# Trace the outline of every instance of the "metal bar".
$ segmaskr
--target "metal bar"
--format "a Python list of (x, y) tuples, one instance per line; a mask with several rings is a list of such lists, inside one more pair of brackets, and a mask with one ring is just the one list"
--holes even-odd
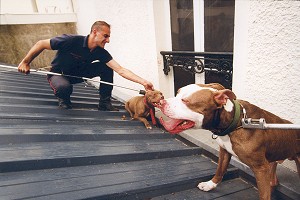
[[(107, 82), (98, 80), (94, 80), (90, 78), (75, 76), (71, 75), (67, 75), (53, 72), (47, 71), (38, 70), (34, 69), (30, 69), (30, 73), (36, 74), (53, 75), (69, 77), (74, 78), (82, 79), (88, 81), (101, 83), (118, 87), (125, 89), (136, 91), (140, 92), (138, 93), (144, 95), (146, 92), (143, 90), (138, 90), (122, 86)], [(5, 68), (7, 68), (17, 70), (17, 67), (11, 66), (1, 65), (0, 63), (0, 67)]]
[(232, 87), (233, 60), (233, 52), (205, 52), (183, 51), (161, 51), (160, 54), (162, 55), (164, 64), (163, 69), (164, 74), (168, 75), (171, 70), (171, 67), (183, 70), (192, 74), (200, 74), (205, 73), (206, 76), (216, 76), (221, 84), (227, 88), (231, 89)]
[(265, 124), (265, 129), (300, 129), (300, 125), (296, 124)]
[(242, 126), (243, 128), (252, 129), (300, 129), (300, 125), (296, 124), (267, 124), (264, 118), (256, 119), (247, 118), (243, 118), (242, 121)]
[(172, 55), (189, 56), (227, 56), (232, 57), (233, 55), (233, 53), (231, 52), (201, 52), (185, 51), (161, 51), (160, 54), (163, 55)]

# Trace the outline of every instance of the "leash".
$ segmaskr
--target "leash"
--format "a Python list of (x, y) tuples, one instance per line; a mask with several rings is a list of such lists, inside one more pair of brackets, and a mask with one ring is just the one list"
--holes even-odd
[(147, 102), (146, 97), (145, 95), (144, 99), (144, 103), (146, 107), (150, 110), (150, 114), (153, 125), (155, 125), (156, 127), (157, 123), (155, 117), (154, 111), (154, 107), (155, 106), (151, 105), (151, 108)]
[[(111, 83), (99, 80), (94, 80), (90, 78), (76, 76), (63, 74), (48, 71), (44, 71), (37, 69), (30, 69), (30, 73), (44, 75), (52, 75), (63, 76), (67, 77), (74, 78), (82, 79), (88, 81), (100, 83), (108, 85), (116, 86), (117, 87), (130, 90), (139, 92), (139, 94), (145, 95), (146, 91), (144, 90), (138, 90), (123, 86), (118, 85)], [(17, 67), (9, 66), (4, 65), (0, 64), (1, 69), (2, 68), (7, 68), (12, 70), (7, 70), (9, 71), (13, 71), (18, 69)]]

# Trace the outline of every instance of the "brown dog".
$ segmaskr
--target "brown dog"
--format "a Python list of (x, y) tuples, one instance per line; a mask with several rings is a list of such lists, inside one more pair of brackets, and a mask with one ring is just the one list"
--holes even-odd
[[(203, 128), (211, 131), (217, 136), (216, 140), (220, 146), (218, 165), (215, 176), (209, 181), (200, 183), (197, 187), (204, 191), (208, 191), (214, 188), (221, 182), (222, 178), (226, 171), (232, 155), (237, 156), (239, 160), (248, 165), (254, 173), (259, 191), (260, 200), (267, 200), (271, 199), (271, 191), (270, 182), (272, 186), (278, 183), (276, 175), (276, 161), (280, 161), (288, 158), (295, 160), (297, 166), (299, 177), (300, 175), (300, 166), (299, 162), (300, 156), (300, 130), (266, 129), (246, 129), (241, 127), (241, 122), (245, 115), (253, 119), (264, 118), (268, 124), (288, 124), (292, 123), (245, 101), (241, 100), (236, 100), (235, 94), (231, 91), (218, 84), (198, 84), (200, 85), (193, 84), (181, 88), (176, 97), (164, 100), (162, 100), (159, 106), (164, 114), (171, 118), (169, 121), (160, 120), (163, 126), (171, 133), (177, 133), (189, 128)], [(243, 107), (247, 113), (242, 113)]]
[(153, 129), (146, 118), (147, 117), (153, 112), (152, 117), (152, 122), (156, 125), (154, 117), (154, 107), (156, 107), (160, 102), (160, 100), (164, 99), (164, 98), (163, 94), (159, 91), (157, 90), (153, 90), (155, 91), (148, 90), (145, 95), (146, 96), (137, 96), (132, 98), (128, 101), (127, 101), (125, 105), (125, 109), (129, 112), (132, 119), (137, 119), (142, 122), (143, 122), (146, 128), (149, 129)]

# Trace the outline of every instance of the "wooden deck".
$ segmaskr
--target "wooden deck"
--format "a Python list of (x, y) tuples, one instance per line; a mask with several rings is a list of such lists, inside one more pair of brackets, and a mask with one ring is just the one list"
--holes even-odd
[[(97, 110), (98, 92), (95, 88), (84, 84), (75, 85), (72, 97), (73, 110), (62, 110), (58, 109), (56, 100), (44, 76), (32, 74), (26, 76), (19, 73), (0, 69), (0, 196), (0, 200), (13, 199), (65, 199), (69, 200), (78, 199), (151, 199), (155, 200), (170, 199), (258, 199), (257, 189), (240, 177), (241, 171), (231, 165), (224, 180), (215, 191), (203, 192), (196, 188), (197, 182), (209, 180), (214, 174), (217, 165), (202, 148), (195, 146), (156, 127), (148, 131), (140, 121), (131, 121), (121, 102), (113, 101), (114, 105), (120, 108), (120, 112), (105, 112)], [(283, 195), (275, 195), (273, 199), (282, 199)], [(122, 119), (124, 114), (127, 119)]]

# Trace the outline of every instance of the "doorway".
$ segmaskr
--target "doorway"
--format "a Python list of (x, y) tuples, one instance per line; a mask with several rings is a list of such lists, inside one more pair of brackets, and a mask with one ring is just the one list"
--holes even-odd
[[(233, 52), (234, 26), (234, 18), (235, 0), (204, 0), (204, 48), (206, 52)], [(216, 82), (222, 84), (226, 88), (231, 88), (232, 80), (226, 81), (224, 79), (224, 74), (212, 71), (205, 73), (205, 83), (209, 83)]]
[[(172, 49), (172, 51), (194, 51), (194, 31), (193, 4), (193, 0), (170, 0), (171, 25)], [(194, 74), (188, 72), (178, 67), (173, 67), (174, 77), (174, 94), (176, 94), (178, 89), (186, 85), (190, 84), (195, 83), (195, 78)]]
[[(195, 51), (195, 46), (194, 41), (199, 41), (205, 44), (199, 45), (204, 47), (204, 52), (233, 52), (234, 22), (234, 18), (235, 0), (170, 0), (171, 29), (172, 43), (172, 51)], [(174, 89), (175, 94), (180, 87), (193, 83), (195, 83), (195, 75), (178, 67), (173, 67), (174, 75)], [(204, 74), (205, 83), (217, 82), (222, 84), (227, 88), (231, 88), (228, 82), (224, 81), (223, 74), (211, 71)], [(194, 9), (193, 6), (194, 1), (202, 1), (203, 9), (198, 8)], [(194, 19), (194, 16), (202, 16), (203, 25), (199, 24), (199, 19)], [(200, 27), (200, 33), (194, 34), (194, 27)], [(200, 39), (202, 34), (204, 35), (204, 39)]]

